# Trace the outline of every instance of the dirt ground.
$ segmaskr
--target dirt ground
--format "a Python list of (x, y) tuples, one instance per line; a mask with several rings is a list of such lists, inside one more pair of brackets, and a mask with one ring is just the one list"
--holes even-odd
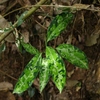
[[(71, 6), (75, 4), (80, 4), (75, 7), (81, 8), (75, 11), (75, 16), (74, 20), (67, 29), (63, 31), (61, 35), (54, 40), (49, 43), (54, 47), (59, 44), (64, 43), (70, 43), (84, 51), (87, 56), (89, 64), (88, 65), (89, 69), (87, 70), (82, 69), (78, 68), (66, 61), (65, 62), (67, 73), (67, 82), (61, 94), (60, 94), (58, 90), (54, 84), (51, 79), (49, 82), (42, 93), (40, 95), (39, 88), (38, 78), (34, 81), (31, 90), (32, 88), (32, 93), (29, 93), (29, 90), (25, 91), (22, 95), (13, 94), (13, 88), (15, 85), (26, 64), (29, 62), (32, 57), (33, 56), (26, 52), (25, 51), (21, 53), (18, 49), (15, 44), (15, 38), (9, 37), (9, 38), (5, 40), (5, 45), (6, 47), (4, 51), (0, 53), (0, 100), (100, 100), (100, 0), (85, 0), (87, 1), (81, 0), (47, 0), (49, 1), (45, 4), (48, 5), (62, 5)], [(44, 42), (47, 29), (53, 17), (59, 13), (58, 9), (53, 7), (49, 7), (45, 6), (47, 7), (41, 7), (28, 19), (17, 29), (16, 28), (17, 33), (22, 34), (25, 39), (25, 42), (29, 42), (35, 47), (39, 50), (42, 51), (44, 50)], [(16, 1), (10, 0), (0, 0), (0, 15), (4, 16), (4, 18), (8, 21), (13, 23), (16, 21), (16, 17), (19, 15), (28, 8), (21, 9), (11, 13), (8, 12), (14, 11), (16, 9), (29, 5), (29, 6), (37, 3), (40, 0), (14, 0)], [(0, 23), (0, 27), (1, 29), (1, 25), (4, 23)], [(3, 27), (7, 27), (6, 25)]]

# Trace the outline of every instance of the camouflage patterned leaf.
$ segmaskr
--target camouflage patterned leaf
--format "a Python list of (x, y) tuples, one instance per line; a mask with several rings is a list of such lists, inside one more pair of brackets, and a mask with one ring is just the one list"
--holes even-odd
[(73, 14), (70, 12), (64, 12), (56, 16), (52, 22), (51, 23), (48, 29), (47, 34), (47, 42), (57, 37), (69, 24), (69, 22), (70, 24), (73, 18)]
[(50, 71), (49, 66), (48, 59), (44, 58), (42, 60), (42, 65), (40, 73), (40, 79), (39, 77), (40, 81), (39, 80), (40, 84), (40, 92), (42, 92), (42, 91), (45, 87), (49, 80), (50, 76)]
[(60, 45), (56, 48), (58, 52), (60, 55), (71, 63), (77, 66), (78, 67), (86, 69), (88, 69), (88, 61), (86, 56), (83, 51), (82, 51), (78, 48), (73, 46), (70, 44), (62, 44)]
[(59, 56), (58, 53), (51, 47), (47, 46), (46, 49), (46, 57), (48, 60), (49, 65), (50, 63), (50, 72), (53, 80), (58, 89), (59, 89), (59, 90), (61, 94), (62, 89), (63, 89), (66, 82), (66, 71), (64, 63), (61, 57), (60, 58), (60, 54)]
[(26, 51), (33, 55), (35, 54), (39, 54), (39, 51), (30, 44), (29, 44), (22, 42), (21, 43), (22, 45)]
[(18, 80), (17, 84), (15, 86), (13, 93), (18, 93), (19, 94), (23, 92), (29, 88), (32, 84), (34, 80), (37, 76), (40, 68), (39, 68), (41, 61), (41, 54), (39, 55), (37, 55), (31, 59), (31, 60), (26, 66), (26, 67), (22, 73), (19, 79)]

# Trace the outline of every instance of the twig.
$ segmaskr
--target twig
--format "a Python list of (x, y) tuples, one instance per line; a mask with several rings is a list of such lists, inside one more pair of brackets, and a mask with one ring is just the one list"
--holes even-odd
[[(41, 0), (35, 5), (37, 6), (34, 6), (27, 12), (23, 18), (23, 22), (24, 21), (34, 13), (40, 6), (41, 5), (47, 1), (48, 0)], [(18, 19), (12, 26), (14, 27), (10, 27), (9, 30), (9, 31), (3, 33), (0, 37), (0, 42), (4, 40), (10, 33), (11, 32), (15, 29), (14, 28), (18, 27)]]
[(40, 26), (46, 30), (47, 30), (47, 28), (39, 23), (37, 20), (34, 21)]
[[(39, 2), (35, 5), (30, 6), (32, 7), (23, 18), (23, 22), (25, 20), (29, 17), (41, 6), (53, 7), (62, 8), (66, 8), (64, 9), (69, 8), (76, 10), (74, 9), (78, 10), (82, 10), (83, 9), (93, 11), (100, 11), (100, 9), (94, 9), (90, 7), (92, 5), (87, 5), (87, 7), (82, 6), (84, 7), (80, 6), (70, 6), (56, 5), (41, 5), (47, 1), (48, 0), (40, 0), (40, 2)], [(13, 28), (11, 27), (8, 29), (10, 30), (4, 33), (0, 36), (0, 42), (4, 40), (10, 33), (10, 32), (14, 30), (14, 28), (19, 27), (17, 26), (18, 22), (18, 21), (14, 23)], [(24, 7), (23, 6), (23, 8), (24, 8)], [(27, 7), (26, 6), (26, 8), (27, 8)]]
[(1, 2), (0, 0), (0, 5), (8, 1), (9, 0), (2, 0)]
[[(100, 9), (95, 9), (98, 7), (93, 8), (89, 7), (91, 8), (85, 8), (81, 6), (82, 7), (78, 7), (71, 5), (73, 6), (69, 6), (59, 5), (39, 5), (41, 7), (50, 7), (63, 8), (69, 8), (79, 10), (85, 9), (83, 10), (88, 10), (96, 12), (99, 12), (100, 10)], [(34, 7), (32, 6), (36, 7), (38, 5), (32, 5), (30, 6), (24, 6), (16, 9), (10, 12), (8, 12), (8, 13), (3, 15), (3, 17), (4, 17), (14, 12), (22, 9), (29, 8)], [(90, 6), (92, 5), (88, 5), (86, 6)]]
[(9, 75), (3, 71), (1, 69), (0, 72), (4, 74), (12, 79), (17, 80), (17, 79), (13, 77), (10, 75)]

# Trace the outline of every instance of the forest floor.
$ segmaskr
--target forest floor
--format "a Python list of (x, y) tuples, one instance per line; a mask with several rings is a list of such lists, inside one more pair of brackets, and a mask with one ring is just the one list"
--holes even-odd
[[(55, 46), (60, 44), (63, 43), (69, 43), (79, 48), (83, 51), (84, 51), (87, 56), (88, 60), (88, 65), (89, 69), (85, 70), (86, 69), (81, 69), (76, 67), (70, 63), (66, 61), (65, 62), (67, 73), (67, 81), (65, 86), (61, 94), (60, 94), (58, 90), (52, 81), (51, 82), (50, 80), (42, 94), (39, 91), (39, 86), (38, 79), (33, 82), (32, 89), (34, 90), (32, 98), (26, 90), (22, 95), (13, 94), (13, 88), (15, 85), (20, 75), (24, 69), (27, 63), (31, 60), (32, 57), (33, 56), (26, 52), (21, 53), (16, 46), (15, 42), (15, 38), (14, 36), (10, 36), (6, 39), (5, 40), (5, 49), (2, 53), (1, 50), (1, 44), (0, 47), (0, 100), (100, 100), (100, 0), (85, 0), (46, 0), (49, 1), (45, 4), (48, 5), (55, 5), (57, 6), (45, 6), (41, 7), (29, 18), (19, 27), (15, 30), (17, 33), (22, 35), (25, 39), (24, 41), (30, 43), (39, 50), (42, 51), (44, 50), (44, 42), (47, 29), (50, 24), (51, 20), (60, 12), (58, 8), (60, 7), (58, 5), (69, 6), (73, 6), (79, 8), (74, 12), (75, 16), (73, 23), (65, 30), (63, 31), (61, 35), (51, 42), (51, 45), (55, 47)], [(26, 5), (30, 6), (35, 4), (40, 0), (0, 0), (0, 16), (2, 16), (3, 20), (0, 19), (0, 28), (4, 28), (8, 27), (8, 22), (10, 22), (14, 23), (21, 14), (21, 13), (30, 8), (25, 8)], [(24, 8), (19, 10), (15, 11), (14, 10), (15, 10), (22, 7)], [(10, 13), (8, 13), (12, 11), (14, 11), (15, 12)]]

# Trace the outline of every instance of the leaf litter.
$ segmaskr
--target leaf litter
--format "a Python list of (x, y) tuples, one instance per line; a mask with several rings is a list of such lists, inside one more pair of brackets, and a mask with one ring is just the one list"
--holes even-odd
[[(85, 52), (88, 58), (89, 62), (89, 69), (87, 70), (81, 70), (77, 68), (68, 62), (66, 62), (66, 68), (68, 72), (66, 73), (71, 73), (71, 74), (67, 76), (67, 80), (71, 86), (67, 86), (67, 82), (64, 89), (61, 94), (59, 94), (57, 89), (52, 82), (52, 81), (49, 82), (45, 89), (46, 89), (45, 98), (48, 100), (61, 100), (59, 99), (66, 100), (72, 100), (70, 99), (77, 100), (89, 99), (92, 100), (99, 100), (100, 98), (100, 89), (99, 91), (100, 83), (100, 72), (99, 74), (100, 68), (99, 70), (100, 60), (100, 23), (99, 25), (100, 20), (100, 16), (99, 12), (96, 10), (100, 10), (100, 6), (99, 8), (100, 3), (95, 0), (94, 1), (94, 2), (90, 1), (86, 1), (82, 0), (80, 3), (79, 0), (67, 0), (69, 1), (63, 0), (52, 0), (52, 2), (50, 1), (46, 3), (50, 5), (54, 4), (54, 5), (58, 6), (58, 7), (41, 7), (36, 11), (32, 17), (24, 22), (25, 26), (24, 29), (22, 26), (18, 28), (18, 31), (19, 37), (22, 33), (23, 35), (21, 36), (25, 37), (25, 42), (30, 42), (30, 43), (41, 51), (45, 50), (44, 49), (44, 44), (46, 29), (51, 20), (55, 17), (55, 15), (63, 11), (61, 9), (59, 12), (59, 7), (59, 5), (66, 6), (73, 6), (81, 9), (76, 11), (75, 16), (76, 14), (73, 24), (68, 27), (68, 29), (63, 32), (62, 33), (58, 38), (54, 40), (54, 45), (52, 41), (51, 40), (50, 45), (56, 46), (60, 44), (61, 43), (69, 43), (74, 45), (78, 47)], [(7, 74), (0, 73), (0, 82), (1, 86), (0, 97), (1, 100), (12, 100), (16, 100), (16, 99), (20, 100), (20, 98), (24, 100), (32, 99), (33, 100), (44, 100), (42, 94), (40, 94), (36, 84), (33, 83), (33, 87), (36, 87), (34, 96), (31, 99), (26, 91), (22, 96), (18, 97), (17, 95), (13, 95), (12, 93), (12, 89), (9, 85), (7, 86), (3, 85), (2, 87), (3, 82), (8, 82), (5, 84), (11, 84), (13, 87), (16, 83), (15, 77), (17, 80), (19, 76), (20, 75), (24, 68), (24, 67), (32, 57), (32, 56), (27, 53), (23, 54), (22, 54), (18, 51), (17, 51), (13, 53), (12, 47), (15, 41), (11, 37), (10, 41), (5, 42), (6, 48), (6, 50), (2, 52), (0, 59), (0, 69), (6, 73)], [(25, 9), (30, 9), (28, 8), (22, 9), (7, 15), (8, 16), (2, 17), (6, 14), (9, 13), (9, 12), (24, 6), (29, 6), (33, 5), (38, 2), (35, 0), (15, 0), (14, 2), (6, 0), (1, 0), (0, 3), (0, 10), (2, 18), (0, 20), (0, 29), (5, 28), (9, 26), (9, 22), (13, 22), (16, 21), (16, 15), (20, 15)], [(7, 99), (6, 94), (12, 95), (12, 99)], [(35, 28), (36, 24), (39, 26), (39, 31)], [(77, 86), (81, 88), (77, 92)], [(7, 92), (4, 92), (6, 87), (7, 89), (8, 87)], [(7, 75), (9, 75), (15, 78), (11, 78)], [(43, 16), (40, 19), (39, 16)], [(36, 22), (36, 21), (40, 23), (39, 24), (37, 23)], [(85, 8), (85, 10), (82, 9)], [(17, 64), (14, 63), (16, 62)], [(68, 81), (71, 80), (70, 82)], [(80, 85), (78, 84), (81, 83)]]

